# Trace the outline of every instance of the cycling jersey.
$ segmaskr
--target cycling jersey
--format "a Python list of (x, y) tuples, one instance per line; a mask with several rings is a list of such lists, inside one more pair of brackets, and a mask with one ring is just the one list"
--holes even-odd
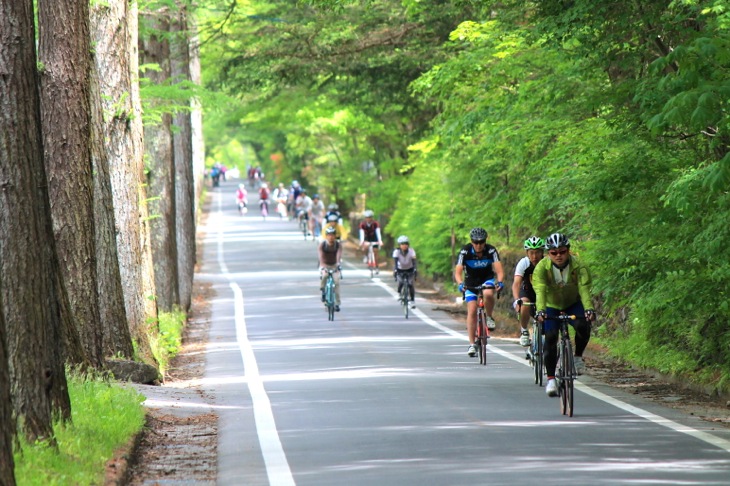
[(462, 248), (458, 256), (457, 265), (461, 265), (464, 270), (464, 284), (468, 287), (476, 287), (495, 277), (495, 273), (493, 269), (493, 263), (500, 261), (497, 249), (493, 245), (486, 244), (482, 253), (481, 257), (477, 256), (472, 245), (469, 243)]
[(548, 308), (564, 310), (581, 301), (587, 309), (592, 309), (592, 304), (590, 290), (592, 283), (590, 272), (575, 255), (571, 255), (567, 266), (561, 269), (555, 266), (549, 258), (545, 258), (536, 265), (532, 277), (532, 282), (536, 295), (536, 311), (544, 311)]
[(379, 225), (377, 221), (372, 221), (369, 225), (366, 220), (360, 224), (359, 228), (361, 232), (361, 240), (371, 242), (379, 242)]
[(515, 270), (515, 276), (520, 276), (522, 279), (520, 290), (521, 290), (520, 295), (522, 295), (524, 291), (524, 296), (532, 296), (534, 300), (535, 293), (532, 282), (533, 274), (535, 267), (528, 257), (523, 257), (517, 264)]
[(342, 250), (342, 246), (339, 241), (335, 241), (334, 245), (330, 245), (327, 241), (323, 241), (319, 247), (319, 256), (320, 266), (325, 267), (332, 267), (338, 265), (341, 260)]
[(410, 246), (407, 251), (404, 253), (398, 248), (394, 250), (392, 256), (395, 260), (395, 270), (409, 271), (415, 269), (416, 259), (416, 252)]

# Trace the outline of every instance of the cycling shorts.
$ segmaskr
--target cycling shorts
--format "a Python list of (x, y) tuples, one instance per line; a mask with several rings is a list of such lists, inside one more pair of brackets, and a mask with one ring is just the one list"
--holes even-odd
[[(478, 298), (477, 294), (467, 289), (464, 293), (465, 297), (465, 301), (468, 302), (476, 301), (479, 299)], [(493, 279), (491, 279), (486, 281), (485, 280), (484, 284), (489, 285), (496, 287), (495, 283)]]

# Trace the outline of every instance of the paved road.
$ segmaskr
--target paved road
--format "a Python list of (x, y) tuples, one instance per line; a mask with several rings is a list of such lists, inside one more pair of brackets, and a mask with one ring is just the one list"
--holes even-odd
[(487, 368), (466, 356), (466, 336), (457, 322), (424, 304), (406, 321), (396, 301), (391, 279), (370, 279), (361, 262), (348, 262), (343, 269), (342, 310), (331, 323), (319, 298), (315, 243), (303, 240), (294, 223), (271, 218), (263, 222), (254, 204), (246, 217), (236, 213), (233, 183), (214, 191), (199, 279), (210, 282), (215, 290), (205, 380), (220, 413), (218, 479), (220, 485), (447, 485), (456, 484), (505, 485), (730, 484), (730, 432), (711, 429), (711, 425), (620, 393), (584, 376), (575, 398), (575, 417), (560, 416), (558, 402), (532, 383), (531, 369), (524, 364), (522, 348), (509, 341), (494, 342)]

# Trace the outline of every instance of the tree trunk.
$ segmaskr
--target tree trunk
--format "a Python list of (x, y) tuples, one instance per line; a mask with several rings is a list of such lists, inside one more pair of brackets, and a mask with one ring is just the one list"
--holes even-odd
[[(13, 432), (16, 427), (12, 414), (12, 409), (10, 393), (10, 386), (8, 364), (8, 360), (5, 336), (6, 334), (5, 325), (2, 313), (0, 311), (0, 485), (15, 485), (14, 468), (13, 443)], [(0, 12), (5, 13), (4, 9), (0, 8)]]
[[(193, 152), (191, 118), (190, 113), (181, 111), (174, 116), (173, 140), (175, 167), (175, 185), (179, 281), (179, 293), (181, 308), (186, 311), (191, 307), (192, 287), (196, 254), (195, 243), (195, 212), (193, 166)], [(189, 39), (187, 25), (187, 12), (183, 5), (178, 5), (179, 9), (171, 22), (171, 74), (175, 81), (190, 81)]]
[[(171, 130), (172, 118), (170, 114), (163, 113), (159, 122), (150, 122), (144, 127), (145, 152), (148, 158), (148, 171), (147, 175), (150, 213), (152, 217), (150, 221), (150, 228), (158, 309), (170, 312), (175, 307), (180, 305), (178, 277), (178, 263), (175, 212), (175, 172)], [(169, 34), (169, 22), (163, 10), (144, 16), (150, 30), (148, 38), (140, 41), (140, 52), (143, 64), (158, 64), (160, 71), (149, 70), (144, 74), (152, 83), (160, 84), (170, 80), (170, 52), (166, 34)]]
[(42, 156), (40, 102), (37, 84), (33, 3), (29, 0), (0, 0), (0, 99), (0, 307), (7, 346), (13, 408), (25, 434), (30, 441), (52, 437), (52, 410), (54, 402), (62, 406), (61, 415), (70, 412), (63, 365), (59, 354), (60, 322), (59, 301), (54, 283), (56, 269), (54, 265), (55, 250), (53, 245), (46, 177)]
[[(193, 201), (194, 225), (197, 221), (196, 218), (199, 213), (199, 204), (202, 193), (204, 183), (205, 163), (205, 146), (204, 141), (202, 108), (200, 103), (196, 98), (192, 102), (191, 123), (193, 174), (194, 184)], [(193, 17), (190, 20), (190, 61), (191, 81), (199, 86), (202, 82), (201, 75), (200, 55), (199, 40), (197, 34), (197, 27)]]
[(86, 356), (91, 365), (99, 369), (103, 366), (101, 326), (97, 295), (97, 281), (95, 251), (92, 164), (91, 158), (90, 109), (89, 97), (91, 64), (88, 3), (71, 0), (39, 0), (39, 58), (44, 68), (41, 77), (41, 106), (43, 133), (43, 144), (54, 233), (61, 275), (70, 307), (71, 319), (77, 327)]
[(120, 271), (125, 299), (125, 307), (131, 333), (137, 344), (138, 355), (147, 363), (156, 363), (149, 346), (148, 332), (153, 331), (151, 323), (156, 317), (156, 307), (154, 301), (154, 287), (147, 221), (146, 194), (143, 179), (141, 109), (139, 103), (139, 90), (136, 82), (137, 70), (137, 23), (136, 10), (124, 0), (111, 0), (92, 6), (92, 34), (96, 47), (95, 61), (98, 70), (104, 117), (104, 137), (110, 172), (117, 230), (116, 234)]

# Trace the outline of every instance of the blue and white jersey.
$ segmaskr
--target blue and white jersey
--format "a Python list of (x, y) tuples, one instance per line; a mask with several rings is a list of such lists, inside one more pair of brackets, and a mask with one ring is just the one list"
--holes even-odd
[(486, 244), (481, 256), (477, 255), (471, 243), (469, 243), (462, 248), (458, 256), (457, 265), (461, 265), (464, 270), (464, 282), (467, 287), (475, 287), (481, 285), (486, 281), (494, 278), (495, 274), (493, 268), (493, 263), (500, 261), (497, 249), (491, 245)]

